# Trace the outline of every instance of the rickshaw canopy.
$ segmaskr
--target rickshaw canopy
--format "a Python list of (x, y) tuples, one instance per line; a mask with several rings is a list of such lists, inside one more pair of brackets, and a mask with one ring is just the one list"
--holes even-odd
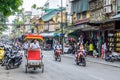
[(25, 36), (25, 40), (30, 40), (35, 39), (39, 40), (44, 41), (43, 36), (39, 34), (26, 34)]

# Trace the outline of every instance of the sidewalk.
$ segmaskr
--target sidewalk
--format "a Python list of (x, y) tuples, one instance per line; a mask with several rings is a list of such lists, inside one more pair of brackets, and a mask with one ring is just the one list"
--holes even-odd
[[(111, 66), (120, 68), (120, 62), (114, 61), (116, 62), (108, 62), (99, 58), (94, 58), (90, 56), (88, 56), (87, 55), (86, 60), (90, 62), (102, 64)], [(73, 58), (75, 57), (71, 54), (64, 54), (63, 57)]]

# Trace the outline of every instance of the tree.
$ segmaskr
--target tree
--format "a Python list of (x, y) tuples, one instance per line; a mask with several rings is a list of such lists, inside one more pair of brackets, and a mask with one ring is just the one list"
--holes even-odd
[(38, 8), (37, 7), (36, 4), (33, 4), (32, 7), (34, 9)]
[[(0, 25), (0, 32), (2, 32), (6, 30), (7, 28), (8, 30), (8, 26), (6, 25), (2, 26), (4, 25)], [(3, 24), (3, 22), (0, 22), (0, 24)]]
[(21, 6), (23, 2), (23, 0), (0, 0), (0, 14), (1, 14), (5, 17), (7, 17), (13, 14), (18, 11), (19, 11), (18, 7), (19, 9), (19, 6)]

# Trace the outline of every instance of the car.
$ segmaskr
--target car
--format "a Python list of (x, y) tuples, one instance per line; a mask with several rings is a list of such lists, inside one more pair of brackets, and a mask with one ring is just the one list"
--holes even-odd
[(66, 43), (64, 46), (64, 53), (68, 53), (69, 47), (68, 43), (67, 45)]

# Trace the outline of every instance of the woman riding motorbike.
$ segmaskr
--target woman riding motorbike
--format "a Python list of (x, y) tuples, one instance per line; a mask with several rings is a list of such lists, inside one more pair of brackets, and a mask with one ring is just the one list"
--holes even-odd
[(83, 54), (84, 56), (85, 50), (84, 52), (83, 44), (79, 44), (79, 47), (76, 53), (76, 57), (77, 59), (75, 60), (80, 61), (82, 56)]

